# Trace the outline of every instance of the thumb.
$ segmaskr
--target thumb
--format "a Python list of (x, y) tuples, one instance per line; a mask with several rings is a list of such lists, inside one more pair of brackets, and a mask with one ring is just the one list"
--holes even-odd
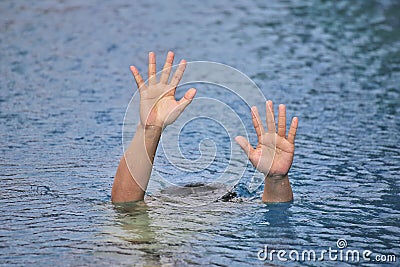
[(235, 139), (235, 140), (240, 146), (249, 158), (254, 149), (250, 144), (247, 139), (242, 136), (237, 136)]
[(178, 102), (179, 106), (180, 106), (182, 111), (190, 104), (197, 92), (195, 88), (190, 88), (185, 94)]

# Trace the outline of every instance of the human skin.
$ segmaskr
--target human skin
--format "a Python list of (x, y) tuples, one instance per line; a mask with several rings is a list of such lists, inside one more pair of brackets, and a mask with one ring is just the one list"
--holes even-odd
[(125, 152), (120, 161), (114, 180), (111, 197), (112, 203), (128, 202), (142, 200), (144, 196), (150, 177), (157, 146), (159, 142), (161, 134), (164, 128), (175, 121), (182, 112), (192, 101), (196, 93), (196, 89), (192, 88), (187, 91), (184, 96), (178, 102), (175, 98), (175, 94), (177, 86), (181, 79), (185, 70), (186, 64), (186, 60), (181, 60), (176, 71), (169, 82), (169, 79), (174, 58), (174, 53), (169, 51), (159, 81), (156, 76), (156, 58), (155, 53), (149, 52), (148, 79), (148, 85), (144, 82), (136, 67), (132, 66), (130, 68), (139, 89), (140, 97), (140, 121), (134, 136), (128, 148)]
[(258, 144), (254, 149), (245, 137), (239, 136), (234, 138), (244, 151), (255, 168), (265, 175), (264, 185), (264, 189), (262, 197), (262, 201), (267, 202), (289, 202), (293, 200), (293, 195), (291, 186), (289, 180), (288, 173), (293, 161), (295, 146), (295, 140), (298, 124), (298, 117), (293, 117), (287, 137), (286, 135), (286, 108), (284, 104), (279, 105), (278, 112), (278, 129), (276, 133), (273, 106), (273, 101), (266, 101), (266, 118), (267, 132), (264, 127), (259, 115), (257, 107), (252, 107), (251, 110), (253, 124), (258, 137)]
[[(169, 82), (169, 78), (174, 58), (174, 52), (168, 53), (159, 82), (156, 77), (156, 60), (154, 52), (149, 52), (148, 85), (144, 81), (135, 66), (130, 68), (139, 89), (140, 97), (140, 119), (133, 139), (121, 159), (116, 172), (112, 189), (111, 199), (113, 203), (129, 202), (143, 200), (151, 174), (155, 154), (163, 129), (170, 124), (174, 122), (193, 99), (196, 93), (194, 88), (189, 89), (178, 102), (175, 98), (176, 88), (182, 77), (187, 63), (183, 59)], [(279, 105), (278, 124), (278, 129), (276, 133), (272, 102), (268, 100), (266, 104), (267, 112), (267, 132), (265, 131), (256, 107), (251, 108), (253, 121), (258, 138), (258, 144), (256, 148), (252, 147), (244, 137), (239, 136), (235, 139), (245, 152), (254, 166), (265, 175), (265, 185), (262, 200), (266, 202), (287, 202), (293, 199), (292, 189), (289, 182), (288, 173), (292, 163), (294, 154), (294, 143), (298, 122), (298, 118), (294, 117), (287, 137), (286, 136), (286, 109), (284, 105)]]

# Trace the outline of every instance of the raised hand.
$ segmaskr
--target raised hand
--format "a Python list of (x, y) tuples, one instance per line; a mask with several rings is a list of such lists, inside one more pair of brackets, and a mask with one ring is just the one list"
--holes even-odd
[(252, 107), (252, 118), (254, 127), (258, 137), (258, 144), (254, 149), (247, 140), (241, 136), (236, 137), (237, 142), (245, 152), (255, 168), (266, 176), (264, 193), (263, 198), (264, 201), (278, 202), (291, 200), (292, 194), (288, 178), (288, 173), (293, 161), (295, 147), (294, 143), (298, 124), (298, 117), (293, 117), (287, 137), (286, 135), (286, 108), (283, 104), (279, 106), (278, 121), (278, 130), (276, 131), (274, 118), (273, 105), (272, 101), (266, 101), (266, 118), (267, 130), (266, 132), (256, 107)]
[(143, 200), (144, 196), (151, 174), (154, 159), (162, 131), (166, 126), (174, 122), (185, 108), (190, 104), (196, 94), (196, 90), (192, 88), (187, 91), (182, 99), (176, 101), (175, 96), (176, 88), (182, 77), (186, 66), (186, 61), (182, 59), (170, 82), (169, 79), (174, 57), (173, 53), (169, 52), (159, 81), (157, 81), (156, 74), (156, 60), (155, 55), (152, 51), (149, 55), (149, 64), (148, 71), (149, 79), (146, 85), (135, 66), (130, 67), (139, 89), (140, 95), (140, 122), (137, 128), (134, 136), (119, 163), (115, 177), (112, 190), (112, 201), (115, 203)]
[(175, 96), (176, 88), (182, 77), (186, 67), (186, 61), (182, 59), (170, 82), (169, 79), (174, 57), (174, 53), (169, 51), (159, 81), (157, 81), (156, 72), (156, 58), (155, 53), (151, 52), (149, 54), (148, 79), (148, 84), (146, 85), (135, 66), (131, 66), (130, 69), (136, 81), (140, 94), (140, 122), (143, 127), (148, 126), (157, 126), (163, 128), (175, 121), (181, 113), (193, 99), (196, 93), (196, 89), (192, 88), (187, 91), (184, 96), (178, 101), (176, 101)]

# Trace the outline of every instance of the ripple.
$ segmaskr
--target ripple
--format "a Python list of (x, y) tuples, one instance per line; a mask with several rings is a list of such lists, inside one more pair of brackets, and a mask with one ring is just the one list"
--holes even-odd
[[(338, 238), (346, 238), (351, 249), (370, 249), (377, 253), (399, 254), (399, 191), (400, 125), (398, 119), (400, 96), (400, 30), (398, 1), (318, 1), (312, 4), (301, 1), (253, 1), (248, 3), (203, 1), (201, 5), (179, 1), (135, 3), (122, 0), (105, 3), (94, 0), (83, 3), (40, 1), (1, 1), (0, 52), (0, 125), (0, 175), (2, 183), (0, 191), (0, 211), (2, 223), (0, 227), (0, 262), (5, 265), (90, 265), (186, 266), (191, 265), (244, 266), (263, 265), (257, 259), (257, 251), (267, 245), (276, 248), (295, 249), (335, 247)], [(287, 104), (288, 115), (300, 117), (296, 154), (290, 176), (296, 201), (289, 205), (265, 205), (260, 202), (261, 187), (252, 194), (247, 188), (247, 178), (252, 175), (250, 165), (234, 192), (241, 201), (214, 201), (199, 207), (174, 207), (155, 197), (147, 196), (146, 202), (126, 207), (116, 207), (110, 204), (110, 190), (116, 166), (122, 152), (121, 131), (124, 112), (135, 87), (127, 66), (134, 64), (142, 71), (146, 71), (146, 54), (150, 49), (163, 56), (170, 49), (189, 60), (219, 61), (237, 68), (253, 79), (269, 99)], [(208, 134), (221, 141), (220, 152), (213, 165), (202, 173), (183, 175), (172, 168), (160, 153), (156, 158), (157, 172), (183, 183), (206, 182), (224, 169), (228, 159), (225, 133), (221, 129), (199, 122), (183, 132), (182, 147), (189, 158), (197, 158), (199, 151), (192, 149), (193, 139), (200, 140)], [(221, 93), (216, 98), (229, 100), (244, 119), (250, 119), (238, 99)], [(220, 191), (201, 195), (209, 200), (215, 200), (226, 192)], [(198, 84), (199, 94), (209, 95), (209, 88)], [(241, 167), (243, 162), (235, 158), (229, 163)]]

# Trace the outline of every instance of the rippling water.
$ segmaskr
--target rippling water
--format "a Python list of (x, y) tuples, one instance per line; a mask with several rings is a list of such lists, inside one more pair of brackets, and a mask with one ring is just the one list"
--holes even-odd
[[(400, 109), (400, 5), (398, 1), (292, 1), (203, 1), (197, 4), (178, 1), (140, 1), (115, 1), (107, 3), (100, 1), (1, 1), (0, 6), (0, 111), (1, 135), (0, 264), (33, 265), (197, 265), (241, 266), (264, 264), (257, 259), (257, 252), (266, 245), (278, 249), (324, 249), (335, 246), (338, 238), (345, 238), (350, 249), (370, 249), (375, 253), (400, 255), (399, 159)], [(225, 63), (242, 71), (256, 82), (270, 100), (287, 104), (289, 116), (298, 115), (300, 122), (295, 160), (290, 174), (295, 200), (292, 204), (266, 205), (260, 203), (256, 194), (247, 192), (241, 183), (236, 190), (243, 202), (216, 202), (206, 206), (177, 209), (149, 196), (147, 201), (134, 207), (114, 206), (110, 204), (110, 191), (114, 173), (122, 152), (121, 133), (124, 114), (135, 87), (127, 66), (135, 63), (141, 71), (146, 69), (147, 53), (150, 49), (163, 56), (169, 49), (189, 61), (207, 60)], [(207, 178), (220, 169), (218, 163), (207, 173), (185, 177), (185, 181), (192, 182)], [(183, 135), (182, 147), (188, 149), (207, 135), (207, 131), (200, 131), (195, 143)], [(156, 167), (172, 175), (174, 171), (170, 170), (160, 154), (156, 160)], [(199, 95), (208, 95), (199, 85)], [(218, 139), (221, 132), (215, 131), (211, 135)], [(324, 262), (333, 266), (338, 262)]]

